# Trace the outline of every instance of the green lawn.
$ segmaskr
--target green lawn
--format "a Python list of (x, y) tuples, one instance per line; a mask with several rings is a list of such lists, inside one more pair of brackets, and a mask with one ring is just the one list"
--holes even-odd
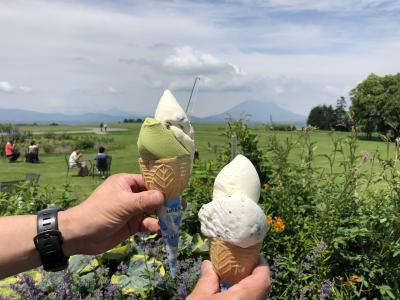
[[(60, 153), (56, 154), (40, 154), (41, 164), (31, 164), (23, 162), (21, 157), (17, 163), (10, 163), (4, 159), (0, 159), (0, 181), (21, 179), (27, 171), (41, 174), (40, 183), (62, 188), (63, 183), (69, 182), (77, 198), (82, 199), (97, 187), (103, 181), (97, 177), (78, 177), (76, 168), (71, 170), (70, 175), (66, 178), (66, 165), (64, 157), (67, 153)], [(111, 170), (113, 174), (123, 172), (139, 172), (138, 161), (138, 153), (136, 145), (136, 141), (141, 124), (132, 123), (128, 124), (110, 124), (108, 128), (124, 128), (128, 131), (110, 132), (106, 135), (113, 138), (115, 144), (109, 152), (113, 157)], [(196, 145), (200, 155), (200, 159), (204, 161), (217, 158), (213, 149), (225, 143), (225, 139), (222, 135), (225, 130), (225, 125), (195, 124)], [(332, 148), (331, 138), (327, 132), (315, 131), (312, 135), (312, 141), (316, 141), (314, 167), (319, 167), (328, 170), (329, 166), (327, 158), (320, 156), (331, 152)], [(19, 126), (20, 131), (41, 132), (73, 132), (97, 127), (97, 125), (89, 125), (35, 126)], [(290, 137), (296, 139), (302, 133), (298, 132), (267, 132), (263, 126), (253, 126), (252, 129), (259, 137), (260, 146), (265, 149), (268, 142), (268, 135), (276, 134), (280, 140)], [(362, 155), (365, 151), (371, 154), (377, 149), (386, 157), (386, 146), (383, 142), (359, 140), (357, 153)], [(293, 161), (298, 160), (301, 149), (297, 148), (290, 156)], [(96, 149), (84, 152), (84, 158), (92, 158), (96, 153)], [(390, 147), (390, 155), (394, 156), (395, 149), (392, 143)], [(345, 137), (350, 133), (335, 133), (336, 136)], [(341, 168), (338, 163), (335, 167), (335, 172), (340, 172)], [(88, 133), (73, 134), (84, 136)], [(363, 168), (369, 168), (368, 162)], [(338, 159), (342, 159), (339, 154)]]
[[(69, 153), (45, 154), (40, 154), (40, 163), (36, 164), (24, 163), (22, 157), (15, 163), (10, 163), (4, 158), (0, 160), (0, 181), (23, 179), (25, 173), (32, 172), (41, 174), (40, 183), (62, 188), (63, 184), (68, 182), (71, 186), (77, 198), (81, 199), (90, 194), (102, 181), (98, 176), (81, 177), (77, 176), (77, 169), (70, 170), (70, 175), (66, 178), (67, 170), (64, 155), (70, 156)], [(111, 169), (112, 174), (123, 172), (128, 172), (135, 173), (139, 172), (138, 159), (138, 153), (136, 143), (141, 124), (133, 123), (129, 124), (110, 124), (108, 128), (124, 128), (128, 131), (106, 133), (108, 137), (112, 137), (117, 147), (113, 146), (109, 152), (113, 157)], [(224, 130), (224, 125), (195, 125), (197, 146), (203, 160), (213, 159), (216, 155), (211, 151), (207, 151), (208, 143), (216, 144), (223, 144), (223, 139), (220, 135)], [(19, 126), (20, 131), (41, 132), (73, 132), (96, 127), (93, 125), (88, 125), (70, 126), (66, 125), (58, 126), (41, 126)], [(92, 158), (97, 152), (94, 148), (92, 151), (83, 151), (83, 158)], [(75, 135), (83, 136), (88, 135), (85, 133)]]

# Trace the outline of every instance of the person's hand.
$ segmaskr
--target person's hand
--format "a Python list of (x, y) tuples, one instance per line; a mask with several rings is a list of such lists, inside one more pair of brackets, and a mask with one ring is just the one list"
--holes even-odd
[(186, 299), (187, 300), (260, 300), (265, 299), (270, 285), (270, 271), (263, 257), (261, 257), (258, 265), (250, 275), (231, 287), (227, 291), (219, 292), (219, 276), (216, 274), (210, 261), (203, 261), (201, 268), (201, 276), (194, 290)]
[(75, 254), (98, 254), (110, 249), (117, 244), (139, 231), (146, 231), (157, 232), (159, 228), (158, 220), (147, 216), (153, 213), (157, 208), (161, 207), (164, 201), (164, 197), (162, 193), (154, 190), (146, 191), (142, 175), (132, 174), (118, 174), (110, 177), (93, 192), (86, 201), (64, 212), (59, 212), (59, 228), (63, 235), (64, 240), (63, 249), (65, 255), (69, 256)]

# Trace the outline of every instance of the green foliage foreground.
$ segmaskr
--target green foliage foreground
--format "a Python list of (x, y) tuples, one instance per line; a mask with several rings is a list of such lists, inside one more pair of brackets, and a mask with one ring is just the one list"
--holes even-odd
[[(315, 143), (311, 139), (311, 129), (306, 129), (297, 135), (283, 139), (273, 134), (269, 136), (265, 147), (241, 120), (230, 120), (225, 133), (226, 145), (224, 150), (216, 161), (196, 162), (190, 184), (183, 195), (189, 204), (184, 214), (179, 252), (180, 268), (178, 279), (169, 278), (162, 240), (159, 235), (136, 235), (109, 252), (95, 257), (78, 256), (72, 257), (68, 271), (57, 274), (44, 273), (39, 269), (18, 277), (11, 277), (0, 283), (0, 294), (8, 298), (33, 299), (149, 299), (184, 299), (193, 287), (199, 274), (200, 261), (208, 256), (207, 241), (201, 236), (197, 213), (201, 205), (211, 200), (213, 183), (217, 173), (231, 158), (231, 152), (235, 152), (234, 145), (230, 145), (233, 132), (237, 138), (237, 151), (251, 159), (260, 175), (263, 187), (260, 204), (268, 217), (270, 230), (263, 244), (262, 253), (270, 264), (273, 280), (269, 299), (400, 299), (400, 255), (400, 176), (397, 157), (382, 157), (379, 153), (358, 155), (357, 132), (353, 132), (348, 135), (332, 135), (332, 152), (324, 155), (331, 169), (321, 169), (315, 161)], [(54, 195), (52, 189), (30, 185), (21, 188), (13, 193), (0, 195), (1, 214), (24, 213), (33, 213), (51, 203), (52, 195), (64, 200), (57, 204), (66, 207), (74, 204), (68, 200), (68, 186), (64, 195)], [(288, 159), (293, 155), (299, 156), (298, 160)], [(372, 167), (366, 171), (366, 162)]]

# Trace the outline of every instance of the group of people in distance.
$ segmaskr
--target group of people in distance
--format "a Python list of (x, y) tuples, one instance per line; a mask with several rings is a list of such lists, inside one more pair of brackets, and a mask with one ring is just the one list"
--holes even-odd
[(106, 133), (107, 131), (108, 125), (106, 124), (100, 123), (100, 129), (102, 133), (103, 130), (103, 128)]
[[(85, 162), (81, 159), (83, 155), (82, 150), (77, 147), (76, 147), (69, 157), (68, 163), (70, 168), (78, 168), (79, 170), (78, 175), (81, 176), (85, 176), (89, 175), (89, 170)], [(100, 146), (98, 152), (93, 159), (96, 163), (96, 168), (99, 173), (105, 171), (108, 166), (107, 165), (107, 159), (112, 157), (110, 156), (112, 155), (107, 154), (104, 146)]]
[[(81, 159), (83, 154), (80, 148), (76, 147), (69, 157), (68, 163), (70, 168), (78, 168), (79, 170), (78, 175), (83, 176), (89, 175), (89, 170), (85, 162)], [(106, 171), (107, 165), (107, 159), (112, 157), (108, 154), (107, 154), (104, 146), (100, 146), (97, 153), (93, 159), (96, 163), (96, 168), (98, 172)], [(10, 140), (6, 143), (4, 151), (5, 155), (11, 163), (17, 161), (21, 154), (14, 140)], [(39, 146), (33, 140), (28, 147), (27, 151), (25, 153), (25, 161), (32, 163), (39, 163)]]
[[(9, 160), (11, 162), (15, 162), (19, 158), (21, 153), (18, 149), (14, 140), (10, 140), (6, 143), (4, 151), (5, 155)], [(25, 161), (27, 162), (34, 163), (38, 163), (39, 161), (39, 148), (35, 141), (32, 141), (28, 147), (27, 151), (25, 153)]]

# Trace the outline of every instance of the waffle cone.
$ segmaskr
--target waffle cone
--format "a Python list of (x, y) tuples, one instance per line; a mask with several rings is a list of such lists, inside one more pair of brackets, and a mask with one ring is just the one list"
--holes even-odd
[(253, 269), (258, 265), (261, 247), (261, 243), (252, 246), (247, 248), (243, 248), (228, 243), (217, 238), (210, 238), (210, 258), (215, 270), (219, 276), (222, 282), (231, 285), (235, 284), (252, 273)]
[(189, 180), (191, 168), (191, 159), (189, 155), (183, 156), (163, 159), (148, 161), (146, 161), (140, 158), (139, 160), (141, 171), (143, 175), (145, 183), (147, 189), (155, 189), (163, 192), (167, 199), (172, 197), (181, 195)]

